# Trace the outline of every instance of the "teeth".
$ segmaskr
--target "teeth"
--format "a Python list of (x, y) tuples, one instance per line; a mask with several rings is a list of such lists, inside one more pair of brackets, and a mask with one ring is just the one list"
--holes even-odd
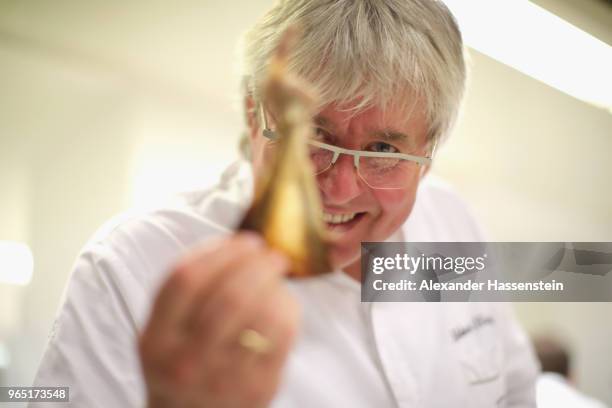
[(358, 213), (338, 214), (334, 214), (324, 213), (323, 216), (323, 220), (328, 223), (334, 224), (338, 224), (346, 222), (352, 220), (357, 214)]

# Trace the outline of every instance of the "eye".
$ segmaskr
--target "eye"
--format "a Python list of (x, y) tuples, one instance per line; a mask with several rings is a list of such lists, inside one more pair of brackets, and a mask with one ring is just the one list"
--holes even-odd
[(319, 127), (315, 127), (314, 130), (314, 139), (318, 141), (325, 142), (330, 142), (332, 138), (331, 134), (324, 129)]
[(399, 153), (399, 150), (397, 148), (390, 144), (385, 142), (375, 142), (368, 145), (365, 150), (374, 152), (385, 153)]

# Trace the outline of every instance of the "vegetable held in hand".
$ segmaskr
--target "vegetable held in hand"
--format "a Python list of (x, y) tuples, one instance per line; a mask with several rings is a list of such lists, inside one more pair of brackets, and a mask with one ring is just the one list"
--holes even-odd
[(295, 30), (289, 29), (283, 36), (270, 62), (268, 78), (264, 85), (263, 98), (266, 107), (275, 116), (276, 150), (255, 182), (254, 200), (239, 229), (254, 230), (262, 234), (269, 245), (285, 253), (292, 261), (291, 276), (296, 277), (312, 276), (331, 271), (328, 256), (328, 245), (319, 194), (311, 162), (309, 158), (307, 140), (311, 138), (313, 128), (311, 123), (315, 98), (305, 85), (285, 72), (290, 46), (295, 37)]

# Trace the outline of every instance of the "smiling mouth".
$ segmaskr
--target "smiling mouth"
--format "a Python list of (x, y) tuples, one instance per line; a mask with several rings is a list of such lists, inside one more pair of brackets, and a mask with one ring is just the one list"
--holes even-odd
[(323, 214), (323, 219), (329, 229), (333, 230), (337, 230), (341, 233), (350, 229), (361, 220), (366, 213), (364, 212), (358, 212), (339, 214), (332, 214), (325, 212)]

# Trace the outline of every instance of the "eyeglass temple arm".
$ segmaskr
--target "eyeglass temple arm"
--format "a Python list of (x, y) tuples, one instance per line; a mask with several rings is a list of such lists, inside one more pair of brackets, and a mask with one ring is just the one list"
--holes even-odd
[(276, 140), (277, 138), (277, 134), (269, 128), (267, 117), (267, 116), (263, 107), (263, 104), (260, 103), (259, 108), (263, 128), (262, 132), (263, 136), (271, 140)]
[[(354, 159), (355, 168), (359, 168), (359, 160), (360, 156), (364, 156), (381, 157), (373, 152), (372, 153), (356, 150), (347, 149), (316, 141), (310, 141), (309, 144), (332, 151), (334, 155), (331, 164), (335, 164), (340, 154), (352, 155)], [(396, 157), (407, 158), (421, 165), (427, 165), (431, 164), (437, 144), (437, 140), (434, 141), (430, 156), (429, 157), (425, 157), (403, 154), (397, 154)], [(262, 132), (263, 136), (271, 140), (276, 140), (278, 137), (277, 133), (270, 129), (263, 105), (260, 104), (260, 111), (263, 128)]]

